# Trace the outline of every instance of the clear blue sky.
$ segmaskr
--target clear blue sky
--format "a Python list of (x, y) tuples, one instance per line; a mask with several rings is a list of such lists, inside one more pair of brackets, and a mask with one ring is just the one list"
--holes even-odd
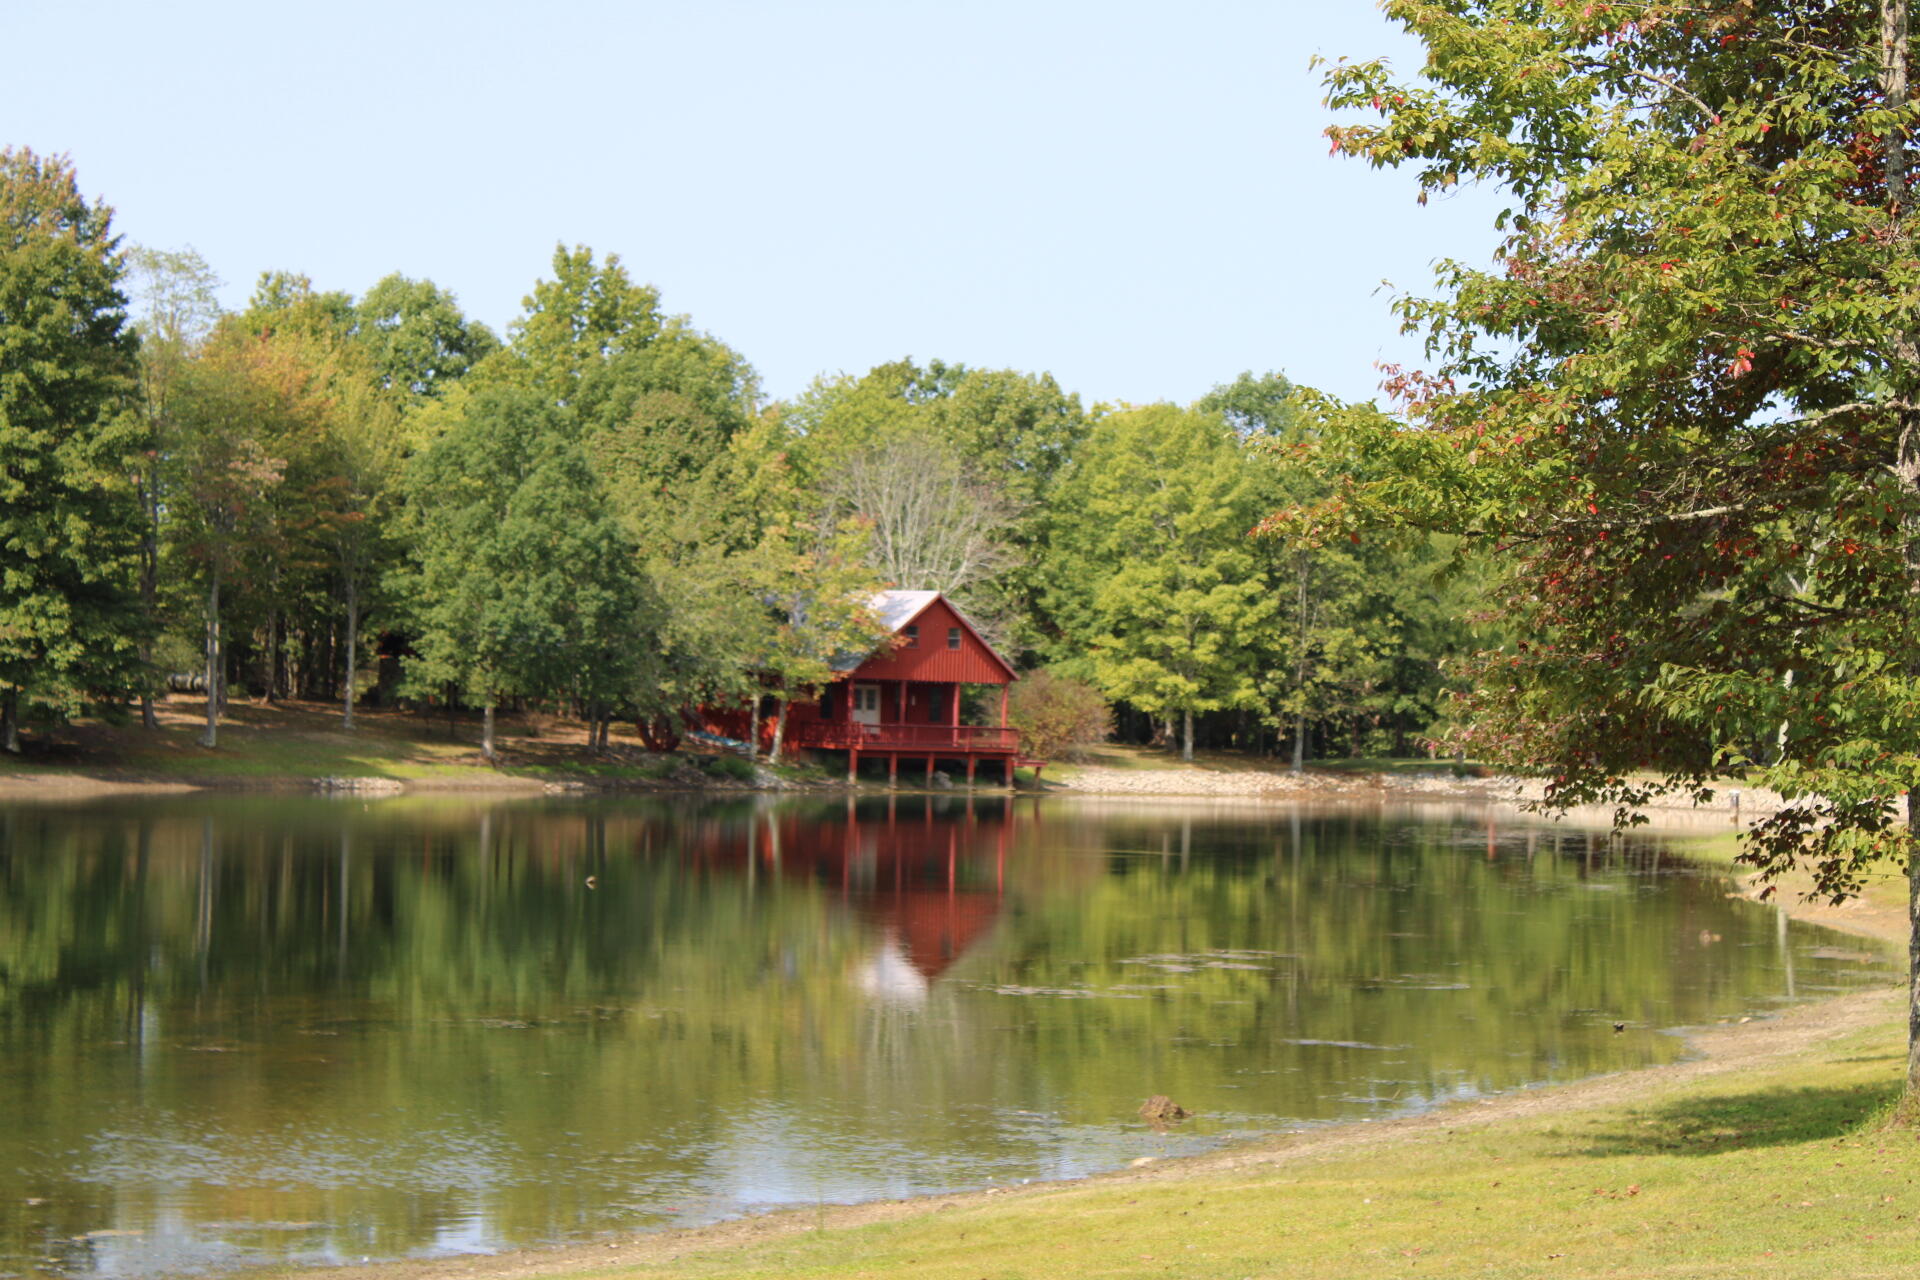
[(1417, 360), (1379, 285), (1425, 289), (1435, 258), (1487, 260), (1497, 197), (1477, 191), (1419, 209), (1410, 179), (1329, 157), (1313, 55), (1389, 56), (1411, 69), (1419, 52), (1365, 0), (1306, 3), (811, 3), (410, 3), (60, 5), (12, 0), (2, 5), (9, 67), (0, 84), (0, 142), (71, 154), (85, 189), (114, 205), (123, 234), (156, 248), (197, 247), (228, 283), (224, 300), (239, 306), (262, 269), (305, 271), (320, 287), (359, 292), (390, 271), (428, 277), (455, 292), (468, 312), (503, 330), (560, 240), (616, 253), (676, 311), (743, 352), (774, 396), (791, 396), (821, 372), (858, 371), (901, 355), (1050, 372), (1089, 401), (1188, 401), (1244, 369), (1276, 369), (1350, 399), (1375, 395), (1378, 359)]

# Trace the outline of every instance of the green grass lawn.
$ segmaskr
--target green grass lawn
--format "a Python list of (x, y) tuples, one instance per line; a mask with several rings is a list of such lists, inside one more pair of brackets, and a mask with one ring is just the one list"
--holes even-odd
[(159, 729), (83, 722), (37, 738), (24, 759), (0, 759), (0, 780), (10, 773), (57, 773), (113, 780), (267, 782), (337, 776), (417, 781), (434, 779), (475, 782), (504, 778), (656, 779), (674, 771), (677, 758), (650, 756), (634, 741), (615, 740), (615, 755), (599, 758), (587, 752), (577, 727), (520, 722), (503, 716), (498, 735), (501, 763), (491, 767), (480, 757), (478, 721), (400, 712), (358, 712), (353, 732), (342, 729), (336, 708), (296, 703), (265, 706), (235, 701), (220, 725), (217, 748), (201, 747), (198, 699), (167, 703)]
[(799, 1214), (793, 1231), (760, 1243), (660, 1257), (637, 1267), (590, 1267), (567, 1274), (675, 1277), (912, 1277), (934, 1280), (1075, 1277), (1287, 1278), (1341, 1280), (1355, 1276), (1592, 1277), (1908, 1277), (1920, 1272), (1920, 1133), (1883, 1127), (1904, 1065), (1896, 996), (1876, 1001), (1874, 1026), (1847, 1030), (1794, 1056), (1703, 1080), (1647, 1073), (1617, 1101), (1563, 1111), (1552, 1107), (1483, 1125), (1437, 1123), (1363, 1139), (1327, 1154), (1154, 1177), (1123, 1177), (957, 1198), (948, 1206), (873, 1225), (812, 1229)]

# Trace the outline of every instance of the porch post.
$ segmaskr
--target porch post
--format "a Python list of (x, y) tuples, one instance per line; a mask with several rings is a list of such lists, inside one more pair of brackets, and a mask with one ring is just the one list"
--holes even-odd
[(859, 758), (859, 752), (857, 748), (849, 748), (849, 763), (847, 779), (850, 784), (857, 780), (857, 770)]
[(905, 724), (907, 716), (908, 681), (904, 679), (898, 682), (898, 693), (896, 701), (897, 713), (895, 722)]
[(967, 757), (967, 786), (971, 790), (974, 785), (977, 761), (977, 757), (970, 752)]
[(956, 682), (951, 685), (951, 725), (957, 728), (960, 723), (961, 689), (960, 683)]
[(931, 787), (933, 776), (935, 770), (936, 760), (934, 756), (930, 755), (926, 759), (927, 769), (927, 783)]
[(889, 775), (889, 787), (897, 786), (898, 758), (897, 753), (889, 753), (888, 757)]

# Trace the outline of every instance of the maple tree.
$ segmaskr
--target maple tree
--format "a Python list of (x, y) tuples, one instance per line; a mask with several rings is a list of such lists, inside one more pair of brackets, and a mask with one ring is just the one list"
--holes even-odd
[[(1443, 266), (1440, 296), (1401, 302), (1404, 323), (1427, 336), (1431, 372), (1392, 374), (1404, 421), (1355, 417), (1327, 440), (1325, 463), (1366, 463), (1325, 501), (1276, 513), (1265, 531), (1298, 538), (1381, 518), (1460, 532), (1504, 567), (1499, 604), (1519, 639), (1476, 660), (1455, 741), (1489, 761), (1550, 767), (1549, 805), (1637, 805), (1662, 788), (1706, 796), (1734, 773), (1781, 792), (1787, 805), (1748, 831), (1743, 857), (1770, 881), (1798, 865), (1834, 900), (1857, 891), (1874, 863), (1903, 862), (1920, 912), (1920, 864), (1906, 823), (1920, 815), (1920, 274), (1911, 206), (1908, 20), (1905, 3), (1562, 4), (1548, 0), (1391, 0), (1386, 6), (1429, 50), (1418, 76), (1402, 81), (1383, 62), (1341, 62), (1327, 69), (1328, 105), (1361, 114), (1328, 130), (1336, 153), (1418, 169), (1423, 200), (1465, 181), (1497, 183), (1513, 194), (1495, 267)], [(1920, 949), (1915, 950), (1909, 1088), (1920, 1083)]]

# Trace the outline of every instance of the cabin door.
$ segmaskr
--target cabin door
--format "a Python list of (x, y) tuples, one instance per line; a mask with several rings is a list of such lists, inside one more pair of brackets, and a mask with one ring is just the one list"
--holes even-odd
[(855, 684), (852, 691), (851, 718), (853, 722), (877, 726), (880, 722), (881, 689), (877, 684)]

